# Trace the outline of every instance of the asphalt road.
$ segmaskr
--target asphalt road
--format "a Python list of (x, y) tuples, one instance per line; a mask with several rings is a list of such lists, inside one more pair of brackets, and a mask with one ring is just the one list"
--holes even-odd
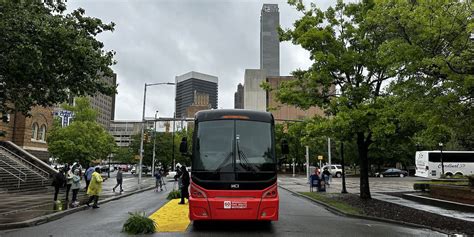
[[(344, 217), (333, 214), (322, 207), (312, 202), (294, 195), (280, 188), (280, 220), (267, 225), (253, 222), (215, 222), (196, 228), (190, 225), (186, 233), (157, 233), (153, 236), (263, 236), (346, 236), (443, 236), (442, 234), (431, 230), (410, 228), (402, 226), (380, 222)], [(142, 193), (104, 204), (98, 209), (91, 209), (72, 214), (61, 219), (38, 226), (27, 228), (0, 232), (0, 236), (45, 236), (49, 237), (60, 236), (129, 236), (121, 232), (121, 228), (127, 217), (127, 212), (140, 211), (145, 211), (148, 216), (166, 203), (166, 193), (157, 193), (150, 190)]]

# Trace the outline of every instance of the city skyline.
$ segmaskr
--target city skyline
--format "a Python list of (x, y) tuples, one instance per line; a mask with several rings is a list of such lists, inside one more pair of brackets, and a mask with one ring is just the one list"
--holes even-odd
[[(245, 68), (259, 68), (259, 38), (261, 9), (264, 3), (279, 4), (280, 23), (283, 28), (289, 28), (299, 16), (298, 12), (284, 1), (267, 1), (263, 2), (245, 1), (218, 1), (208, 0), (197, 3), (190, 1), (139, 1), (132, 3), (124, 1), (112, 2), (106, 0), (98, 1), (85, 0), (80, 2), (68, 2), (68, 11), (82, 7), (88, 15), (100, 18), (105, 22), (113, 21), (116, 25), (115, 32), (103, 34), (99, 37), (107, 49), (116, 51), (117, 64), (112, 67), (117, 75), (118, 90), (115, 115), (115, 119), (140, 119), (144, 83), (173, 82), (175, 77), (187, 71), (200, 71), (219, 77), (219, 99), (218, 108), (233, 108), (235, 87), (243, 81)], [(146, 116), (151, 117), (157, 109), (160, 117), (172, 117), (174, 110), (174, 87), (151, 87), (147, 96)], [(298, 68), (307, 68), (310, 64), (308, 52), (288, 42), (281, 42), (280, 47), (280, 75), (286, 75)], [(317, 3), (326, 8), (332, 1), (322, 1)]]

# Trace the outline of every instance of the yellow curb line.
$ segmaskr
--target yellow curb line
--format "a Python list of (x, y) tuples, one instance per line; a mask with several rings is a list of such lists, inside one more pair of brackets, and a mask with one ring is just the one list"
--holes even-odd
[(190, 223), (189, 216), (188, 218), (189, 212), (189, 204), (187, 203), (183, 205), (179, 205), (178, 203), (181, 199), (172, 199), (167, 203), (155, 212), (148, 217), (157, 223), (156, 232), (184, 232), (187, 228)]

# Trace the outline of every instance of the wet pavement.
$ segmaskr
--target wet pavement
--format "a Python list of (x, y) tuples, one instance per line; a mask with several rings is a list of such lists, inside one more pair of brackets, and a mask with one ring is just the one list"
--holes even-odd
[[(58, 204), (53, 201), (54, 191), (54, 187), (47, 187), (47, 189), (14, 193), (4, 193), (0, 194), (0, 200), (3, 200), (0, 204), (0, 224), (19, 222), (29, 220), (41, 216), (61, 211), (70, 208), (68, 204), (65, 200), (65, 188), (60, 190), (58, 198), (62, 203)], [(106, 199), (112, 197), (129, 193), (141, 189), (147, 188), (155, 185), (155, 178), (148, 176), (143, 177), (141, 185), (138, 185), (138, 178), (135, 176), (130, 174), (124, 173), (123, 180), (123, 185), (124, 192), (113, 192), (112, 189), (116, 184), (115, 173), (111, 173), (111, 177), (104, 181), (102, 194), (99, 200)], [(78, 194), (78, 199), (81, 205), (85, 203), (88, 199), (85, 189), (85, 181), (81, 180), (81, 189)], [(69, 198), (70, 200), (72, 197), (72, 191), (70, 191)]]
[[(410, 192), (414, 192), (413, 185), (415, 182), (427, 180), (419, 177), (407, 177), (403, 178), (395, 177), (385, 178), (370, 178), (369, 182), (371, 191), (372, 198), (421, 210), (436, 214), (468, 221), (474, 222), (474, 213), (472, 212), (455, 210), (424, 204), (406, 199), (396, 196), (390, 195), (390, 193)], [(278, 181), (279, 185), (284, 188), (296, 192), (309, 192), (309, 184), (307, 184), (306, 177), (302, 176), (293, 177), (290, 175), (280, 175)], [(354, 178), (350, 177), (346, 179), (346, 190), (350, 193), (359, 193), (359, 178)], [(340, 193), (342, 189), (342, 178), (333, 178), (330, 183), (330, 186), (326, 188), (326, 191), (330, 193)]]

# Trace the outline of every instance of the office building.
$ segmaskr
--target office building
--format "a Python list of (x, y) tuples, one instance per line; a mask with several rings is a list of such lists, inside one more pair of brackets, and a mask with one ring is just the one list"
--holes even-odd
[(237, 90), (234, 94), (234, 108), (237, 109), (243, 109), (244, 107), (244, 87), (240, 82), (238, 86), (237, 85)]
[(266, 80), (267, 75), (265, 70), (257, 69), (245, 69), (244, 88), (244, 109), (262, 111), (266, 111), (267, 106), (266, 101), (266, 91), (260, 87)]
[(261, 24), (260, 37), (260, 69), (265, 69), (268, 76), (280, 76), (280, 55), (279, 44), (280, 44), (278, 31), (279, 23), (279, 13), (278, 4), (264, 4), (261, 11), (260, 26)]
[[(141, 134), (141, 128), (142, 122), (135, 120), (114, 120), (110, 122), (109, 129), (109, 133), (113, 136), (116, 143), (118, 147), (129, 147), (132, 141), (132, 137), (135, 135)], [(154, 129), (154, 122), (147, 119), (145, 130), (150, 130)]]
[[(115, 116), (115, 99), (116, 95), (115, 94), (111, 96), (106, 95), (98, 93), (94, 96), (90, 97), (90, 106), (98, 111), (97, 118), (97, 122), (103, 126), (107, 130), (110, 124), (110, 121), (115, 119), (114, 114)], [(108, 85), (112, 86), (116, 86), (116, 73), (114, 76), (109, 78), (105, 77), (102, 78)]]
[(218, 78), (215, 76), (205, 74), (197, 72), (192, 71), (185, 74), (176, 77), (176, 117), (178, 118), (187, 117), (187, 108), (193, 104), (194, 102), (195, 93), (200, 93), (207, 94), (209, 99), (209, 103), (211, 106), (211, 108), (217, 109), (218, 101)]

